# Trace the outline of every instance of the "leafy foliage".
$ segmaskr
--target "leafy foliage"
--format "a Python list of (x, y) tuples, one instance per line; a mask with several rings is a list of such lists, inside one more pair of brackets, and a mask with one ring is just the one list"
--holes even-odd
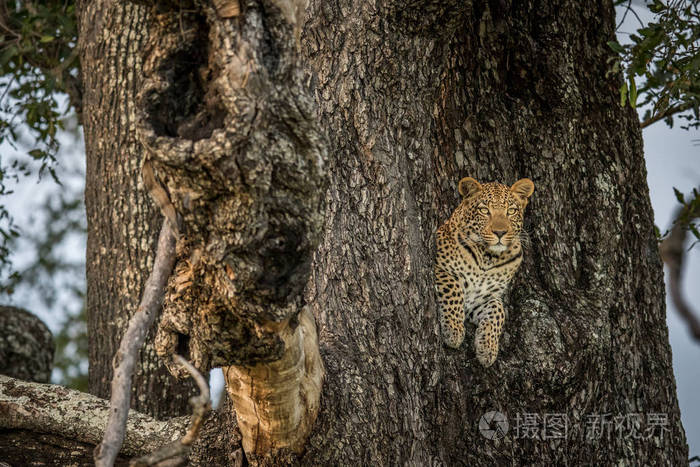
[[(662, 120), (671, 128), (674, 124), (674, 118), (686, 122), (680, 127), (685, 129), (700, 128), (700, 6), (696, 0), (647, 0), (644, 5), (654, 16), (653, 20), (646, 24), (639, 20), (642, 27), (629, 36), (630, 42), (622, 45), (617, 41), (609, 41), (608, 45), (617, 55), (612, 61), (612, 73), (622, 72), (624, 77), (620, 90), (620, 102), (623, 107), (628, 102), (632, 108), (644, 108), (642, 128)], [(683, 195), (674, 188), (678, 200), (681, 205), (680, 213), (693, 212), (700, 204), (700, 194), (694, 189), (692, 199), (686, 202)], [(683, 218), (682, 214), (672, 224), (685, 227), (700, 241), (700, 232), (692, 219)], [(625, 6), (620, 26), (629, 12), (637, 16), (631, 5), (631, 0), (615, 0), (615, 6)], [(659, 241), (666, 238), (670, 230), (662, 234), (657, 226), (656, 230)]]
[[(41, 1), (7, 0), (0, 3), (0, 143), (11, 146), (20, 154), (11, 161), (0, 160), (0, 196), (11, 193), (8, 182), (18, 183), (20, 178), (36, 173), (40, 178), (46, 173), (58, 183), (57, 160), (59, 145), (58, 137), (73, 110), (80, 110), (80, 95), (79, 62), (77, 58), (77, 32), (74, 1), (45, 0)], [(32, 252), (32, 261), (21, 270), (12, 272), (0, 286), (0, 291), (10, 294), (16, 291), (27, 300), (33, 299), (57, 316), (62, 316), (55, 337), (57, 347), (53, 381), (81, 389), (87, 388), (87, 340), (84, 315), (84, 265), (66, 259), (58, 247), (77, 235), (85, 237), (85, 225), (82, 195), (63, 186), (57, 195), (48, 195), (37, 212), (42, 214), (19, 239), (19, 230), (10, 216), (4, 203), (0, 203), (0, 267), (7, 269), (10, 247)], [(62, 93), (68, 93), (72, 106), (63, 105)]]
[[(625, 78), (620, 90), (621, 105), (628, 103), (634, 108), (648, 106), (643, 119), (642, 127), (663, 119), (671, 128), (674, 123), (674, 117), (685, 121), (683, 128), (700, 128), (700, 7), (696, 0), (672, 0), (665, 2), (658, 0), (652, 0), (645, 3), (646, 7), (655, 15), (653, 20), (630, 35), (630, 43), (623, 45), (616, 41), (609, 41), (608, 46), (619, 55), (613, 64), (613, 72), (623, 71)], [(626, 5), (625, 16), (631, 8), (629, 0), (616, 0), (615, 5)]]
[[(77, 27), (74, 0), (5, 0), (0, 3), (0, 143), (13, 148), (20, 154), (10, 161), (0, 159), (0, 200), (11, 192), (10, 185), (35, 172), (40, 178), (47, 173), (56, 182), (67, 175), (58, 168), (59, 136), (72, 116), (80, 115), (82, 94), (77, 46)], [(0, 287), (0, 293), (17, 293), (23, 300), (35, 302), (60, 318), (54, 338), (57, 346), (53, 381), (83, 390), (87, 389), (87, 339), (84, 304), (84, 261), (69, 261), (59, 250), (68, 243), (84, 244), (85, 220), (81, 189), (71, 190), (69, 186), (56, 186), (58, 193), (46, 196), (31, 227), (19, 237), (19, 229), (10, 216), (4, 203), (0, 202), (0, 270), (8, 273)], [(19, 248), (31, 253), (33, 259), (20, 270), (10, 273), (9, 253)], [(70, 105), (66, 105), (65, 93)]]
[[(20, 147), (27, 148), (24, 159), (9, 161), (0, 160), (0, 196), (11, 193), (6, 181), (30, 174), (34, 166), (40, 176), (48, 172), (56, 181), (55, 164), (58, 147), (57, 132), (63, 128), (63, 117), (69, 109), (59, 110), (58, 93), (67, 92), (75, 108), (80, 106), (79, 62), (77, 58), (77, 32), (74, 1), (44, 0), (40, 1), (14, 0), (4, 0), (0, 5), (0, 144), (7, 143), (16, 150)], [(9, 240), (17, 237), (18, 233), (4, 203), (0, 203), (0, 267), (7, 266), (9, 251), (7, 247)], [(28, 136), (29, 142), (24, 141)]]

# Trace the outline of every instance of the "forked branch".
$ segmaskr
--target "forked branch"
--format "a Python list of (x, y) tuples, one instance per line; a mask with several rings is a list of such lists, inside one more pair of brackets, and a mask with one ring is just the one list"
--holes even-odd
[(179, 355), (173, 356), (177, 364), (182, 365), (195, 380), (200, 390), (200, 395), (190, 399), (193, 411), (189, 427), (184, 435), (179, 439), (160, 448), (152, 453), (134, 460), (130, 463), (130, 467), (148, 467), (158, 465), (164, 461), (171, 461), (175, 466), (185, 462), (191, 446), (198, 436), (203, 423), (211, 409), (211, 404), (209, 387), (207, 382), (200, 372), (195, 369), (190, 363)]

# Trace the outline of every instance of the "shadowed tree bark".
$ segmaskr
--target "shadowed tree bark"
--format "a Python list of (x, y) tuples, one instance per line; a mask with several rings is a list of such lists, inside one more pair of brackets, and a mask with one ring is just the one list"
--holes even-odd
[[(202, 369), (216, 364), (247, 369), (278, 363), (292, 346), (280, 335), (298, 328), (307, 311), (315, 320), (325, 373), (320, 410), (302, 451), (280, 449), (270, 457), (243, 442), (249, 460), (265, 463), (299, 461), (305, 465), (359, 463), (377, 465), (619, 464), (679, 465), (687, 461), (687, 447), (676, 398), (665, 318), (662, 272), (653, 226), (638, 119), (631, 109), (618, 106), (620, 77), (607, 73), (615, 15), (610, 2), (461, 2), (363, 3), (310, 1), (299, 38), (293, 33), (296, 4), (270, 1), (240, 3), (240, 16), (216, 17), (211, 6), (161, 4), (158, 12), (123, 2), (94, 1), (81, 12), (81, 43), (86, 82), (84, 104), (87, 134), (91, 262), (89, 289), (110, 298), (123, 279), (114, 280), (116, 259), (135, 258), (127, 266), (134, 285), (146, 276), (153, 229), (140, 216), (147, 206), (137, 182), (143, 157), (151, 157), (159, 180), (183, 223), (179, 268), (167, 292), (162, 352), (184, 349)], [(434, 233), (458, 203), (457, 180), (466, 175), (510, 184), (523, 176), (533, 179), (536, 189), (525, 216), (531, 241), (508, 298), (508, 315), (497, 362), (486, 370), (478, 364), (470, 344), (453, 351), (442, 346), (433, 287)], [(122, 302), (103, 299), (93, 309), (91, 362), (95, 382), (110, 378), (106, 363), (117, 344), (117, 332), (104, 332), (109, 321), (123, 331), (126, 313)], [(199, 442), (194, 464), (205, 465), (236, 461), (241, 443), (229, 401)], [(133, 136), (141, 110), (138, 95), (158, 71), (160, 100), (147, 100), (154, 136), (148, 154)], [(488, 440), (478, 431), (480, 417), (490, 410), (506, 415), (511, 428), (502, 439)], [(270, 198), (270, 186), (239, 174), (261, 174), (271, 180), (291, 167), (292, 184), (281, 188), (295, 203)], [(300, 164), (314, 150), (318, 128), (326, 135), (325, 191), (318, 172)], [(224, 149), (208, 166), (184, 145), (168, 144), (179, 141), (217, 140)], [(287, 225), (297, 225), (296, 254), (271, 241)], [(168, 56), (167, 67), (144, 68), (138, 52), (148, 36), (148, 56)], [(234, 60), (249, 64), (249, 72), (228, 73), (229, 88), (216, 81)], [(148, 366), (134, 394), (153, 398), (146, 382), (156, 367)], [(252, 222), (214, 229), (224, 217), (249, 215)], [(115, 250), (125, 232), (145, 240), (129, 243), (129, 257)], [(221, 204), (245, 195), (251, 211)], [(236, 285), (228, 303), (221, 293), (225, 277)], [(301, 101), (301, 115), (273, 110)], [(241, 373), (229, 372), (228, 391), (244, 380)], [(313, 99), (311, 115), (303, 106), (306, 91)], [(157, 410), (174, 411), (165, 395)], [(302, 86), (294, 67), (302, 67), (306, 78)], [(316, 210), (326, 219), (317, 233)], [(467, 326), (466, 344), (473, 340), (473, 327)], [(231, 157), (244, 165), (217, 163)], [(279, 167), (286, 154), (296, 161)], [(266, 219), (272, 227), (254, 231)]]

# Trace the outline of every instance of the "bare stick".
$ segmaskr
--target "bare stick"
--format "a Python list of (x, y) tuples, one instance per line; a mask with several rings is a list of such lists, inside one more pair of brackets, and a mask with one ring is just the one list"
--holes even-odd
[[(681, 316), (686, 322), (693, 338), (700, 341), (700, 322), (692, 309), (685, 300), (681, 292), (682, 270), (685, 252), (684, 246), (687, 232), (687, 229), (678, 221), (671, 231), (671, 233), (662, 243), (660, 249), (662, 259), (668, 267), (669, 293), (676, 309)], [(691, 220), (699, 216), (700, 212), (684, 212), (687, 207), (677, 211), (676, 219), (680, 218), (683, 214), (687, 214)]]
[(185, 368), (195, 380), (200, 390), (200, 395), (189, 399), (193, 409), (191, 421), (186, 433), (178, 440), (164, 446), (152, 453), (131, 461), (130, 467), (145, 467), (157, 465), (162, 466), (164, 461), (171, 461), (173, 465), (179, 465), (186, 460), (186, 457), (192, 444), (197, 438), (201, 427), (211, 409), (211, 404), (209, 388), (207, 382), (200, 372), (184, 358), (178, 355), (174, 355), (174, 360)]
[(160, 233), (153, 269), (146, 283), (140, 304), (136, 312), (129, 321), (129, 326), (121, 341), (120, 346), (113, 360), (114, 372), (111, 386), (110, 415), (102, 442), (96, 449), (94, 455), (96, 467), (112, 467), (124, 440), (125, 426), (130, 405), (131, 387), (132, 376), (138, 355), (145, 339), (146, 335), (161, 307), (166, 284), (174, 265), (175, 257), (175, 237), (169, 222), (165, 221)]
[(657, 114), (640, 123), (640, 128), (644, 128), (658, 121), (678, 113), (683, 112), (693, 107), (691, 103), (687, 103), (674, 106), (670, 107), (664, 111)]

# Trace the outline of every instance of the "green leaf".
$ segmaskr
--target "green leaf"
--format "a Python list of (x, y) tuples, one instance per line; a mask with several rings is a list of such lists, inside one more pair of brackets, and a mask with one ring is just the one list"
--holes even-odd
[(4, 67), (16, 54), (17, 56), (18, 49), (15, 45), (11, 45), (7, 47), (2, 51), (2, 55), (0, 55), (0, 67)]
[(53, 36), (45, 35), (46, 36), (42, 36), (40, 40), (41, 43), (46, 43), (51, 42), (55, 39)]
[(630, 87), (629, 98), (630, 104), (632, 108), (636, 108), (637, 94), (637, 90), (635, 81), (633, 77), (630, 77), (629, 82), (630, 80)]
[(679, 203), (684, 204), (685, 204), (684, 197), (683, 193), (678, 190), (677, 188), (673, 187), (674, 192), (677, 200), (678, 200)]
[(610, 48), (611, 49), (617, 53), (621, 54), (625, 54), (625, 49), (616, 41), (608, 41), (607, 44)]
[(695, 224), (690, 223), (688, 226), (689, 229), (697, 239), (700, 239), (700, 233), (697, 228)]
[(627, 99), (627, 95), (628, 89), (626, 81), (620, 88), (620, 104), (623, 108), (624, 107)]
[(44, 158), (45, 154), (45, 152), (43, 150), (39, 149), (34, 149), (28, 152), (28, 153), (32, 158), (36, 159), (40, 159)]

